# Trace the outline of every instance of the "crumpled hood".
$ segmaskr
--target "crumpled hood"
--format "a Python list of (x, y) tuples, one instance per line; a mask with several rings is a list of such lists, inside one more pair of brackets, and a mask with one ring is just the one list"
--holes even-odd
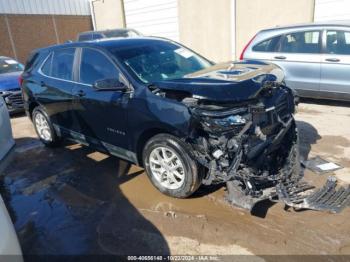
[(19, 89), (19, 81), (18, 79), (19, 77), (22, 73), (22, 71), (17, 71), (19, 72), (14, 72), (10, 73), (0, 74), (0, 91), (7, 91)]
[(256, 97), (268, 82), (282, 83), (284, 76), (283, 71), (275, 65), (256, 61), (243, 61), (241, 62), (232, 62), (217, 64), (207, 69), (195, 72), (180, 79), (170, 80), (163, 80), (152, 84), (156, 87), (165, 90), (175, 90), (189, 93), (195, 98), (206, 100), (222, 102), (237, 102), (251, 99)]

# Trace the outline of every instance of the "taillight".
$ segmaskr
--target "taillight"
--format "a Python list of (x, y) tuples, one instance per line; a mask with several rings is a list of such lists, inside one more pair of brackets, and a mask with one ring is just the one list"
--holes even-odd
[(244, 54), (246, 50), (251, 43), (254, 39), (256, 36), (257, 35), (254, 35), (247, 44), (246, 44), (241, 53), (239, 59), (242, 60), (244, 59)]
[(18, 79), (19, 85), (21, 88), (23, 81), (22, 75), (21, 74)]

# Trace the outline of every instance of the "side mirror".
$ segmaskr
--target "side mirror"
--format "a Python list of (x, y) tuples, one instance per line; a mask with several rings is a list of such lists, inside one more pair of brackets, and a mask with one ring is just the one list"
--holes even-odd
[(117, 79), (100, 79), (102, 80), (98, 80), (94, 83), (93, 87), (99, 91), (127, 91), (128, 89), (128, 88), (125, 84), (121, 82)]

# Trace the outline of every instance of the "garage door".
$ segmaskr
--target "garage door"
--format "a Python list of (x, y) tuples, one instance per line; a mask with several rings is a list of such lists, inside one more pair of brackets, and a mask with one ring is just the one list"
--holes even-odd
[(315, 9), (314, 20), (317, 21), (344, 20), (350, 20), (350, 1), (348, 0), (316, 0), (315, 3)]
[(178, 23), (178, 19), (177, 0), (124, 0), (124, 4), (126, 23), (127, 27), (135, 29), (141, 32), (142, 34), (147, 35), (164, 37), (172, 39), (178, 41), (179, 35)]

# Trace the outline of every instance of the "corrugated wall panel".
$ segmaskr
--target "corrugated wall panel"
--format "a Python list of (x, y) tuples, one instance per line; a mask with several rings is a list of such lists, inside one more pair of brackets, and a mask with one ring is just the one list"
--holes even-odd
[(317, 21), (344, 20), (350, 20), (350, 1), (348, 0), (316, 0), (315, 3), (315, 9), (314, 20)]
[(0, 0), (0, 14), (43, 14), (66, 15), (90, 15), (89, 0)]
[[(63, 43), (68, 40), (74, 40), (79, 32), (92, 30), (91, 18), (90, 16), (66, 15), (34, 15), (28, 14), (24, 15), (16, 14), (0, 14), (0, 33), (1, 37), (0, 46), (0, 55), (6, 55), (17, 59), (23, 63), (25, 62), (29, 53), (34, 49), (56, 44)], [(11, 32), (13, 43), (11, 46), (10, 32)]]
[(136, 29), (145, 35), (159, 36), (169, 38), (178, 41), (179, 39), (178, 11), (177, 0), (151, 0), (153, 1), (145, 0), (124, 0), (124, 4), (126, 23), (127, 27)]

